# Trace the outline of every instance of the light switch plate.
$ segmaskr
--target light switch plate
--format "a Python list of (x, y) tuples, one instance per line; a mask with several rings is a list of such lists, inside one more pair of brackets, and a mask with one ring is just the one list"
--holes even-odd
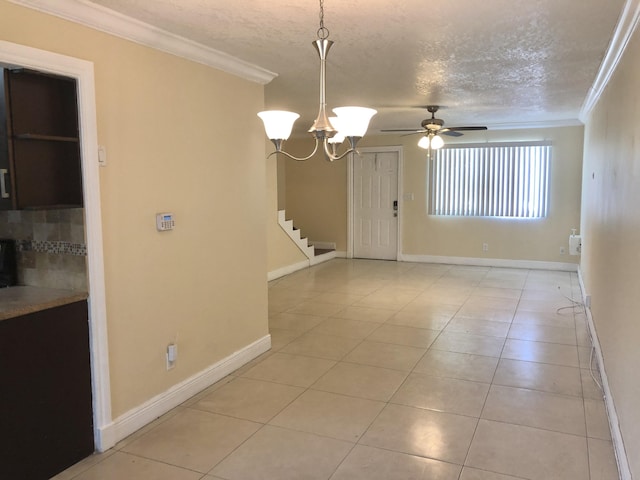
[(106, 147), (104, 146), (99, 146), (98, 149), (98, 162), (101, 167), (105, 167), (107, 164), (107, 156)]

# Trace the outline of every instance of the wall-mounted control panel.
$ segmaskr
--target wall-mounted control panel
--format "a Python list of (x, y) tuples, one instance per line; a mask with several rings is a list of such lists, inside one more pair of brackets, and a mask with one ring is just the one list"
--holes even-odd
[(175, 225), (174, 217), (172, 213), (157, 213), (156, 216), (156, 226), (158, 231), (165, 231), (174, 229)]

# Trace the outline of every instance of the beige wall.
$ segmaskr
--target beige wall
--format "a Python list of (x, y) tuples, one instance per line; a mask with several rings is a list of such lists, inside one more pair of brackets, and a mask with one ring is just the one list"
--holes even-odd
[[(107, 146), (108, 166), (100, 171), (106, 283), (107, 320), (113, 417), (117, 417), (267, 334), (265, 168), (263, 130), (255, 113), (263, 108), (263, 87), (240, 78), (0, 0), (0, 39), (94, 62), (99, 144)], [(173, 211), (176, 221), (175, 231), (159, 233), (155, 228), (155, 213)], [(176, 368), (166, 372), (164, 356), (167, 344), (177, 340), (179, 356)]]
[(607, 375), (633, 477), (640, 478), (640, 376), (637, 369), (640, 364), (640, 231), (640, 144), (638, 135), (640, 130), (640, 34), (636, 32), (629, 43), (622, 59), (603, 95), (588, 119), (585, 134), (585, 156), (583, 172), (582, 219), (583, 251), (581, 265), (586, 292), (592, 296), (591, 310), (602, 351)]
[[(300, 162), (288, 159), (284, 160), (286, 184), (286, 205), (287, 217), (293, 220), (296, 227), (301, 229), (302, 235), (313, 241), (325, 242), (336, 242), (338, 250), (346, 251), (347, 196), (346, 185), (347, 172), (345, 159), (334, 162), (325, 161), (323, 157), (317, 154), (312, 159)], [(309, 137), (302, 140), (292, 140), (286, 143), (285, 148), (288, 152), (300, 157), (308, 155), (313, 148), (313, 140)]]
[[(540, 220), (507, 221), (499, 219), (436, 217), (427, 215), (426, 200), (426, 152), (416, 146), (418, 136), (366, 136), (359, 147), (399, 145), (403, 146), (403, 193), (413, 193), (414, 201), (400, 200), (403, 219), (403, 254), (454, 257), (489, 258), (571, 263), (577, 263), (577, 257), (560, 254), (560, 247), (564, 247), (568, 253), (568, 237), (572, 228), (579, 228), (583, 127), (565, 127), (552, 129), (500, 130), (467, 134), (457, 139), (447, 138), (447, 142), (465, 142), (541, 140), (551, 140), (553, 145), (550, 208), (548, 217)], [(286, 161), (287, 211), (309, 239), (336, 242), (338, 250), (347, 251), (347, 162), (343, 159), (330, 164), (319, 157), (305, 162)], [(305, 147), (310, 147), (310, 140), (291, 140), (286, 147), (302, 154)], [(483, 254), (482, 243), (489, 243), (489, 252)]]
[[(307, 258), (280, 226), (278, 222), (278, 210), (284, 209), (284, 198), (282, 185), (285, 180), (284, 175), (284, 167), (279, 165), (283, 162), (274, 155), (266, 159), (267, 197), (267, 232), (268, 272), (274, 272), (305, 261)], [(265, 157), (274, 150), (271, 141), (265, 140), (267, 144)], [(287, 211), (287, 219), (291, 218)]]
[[(282, 210), (286, 209), (286, 173), (285, 158), (282, 158), (282, 156), (278, 156), (277, 161), (277, 186), (276, 184), (277, 192), (277, 209)], [(273, 145), (269, 140), (268, 145), (267, 154), (271, 153), (274, 150)]]

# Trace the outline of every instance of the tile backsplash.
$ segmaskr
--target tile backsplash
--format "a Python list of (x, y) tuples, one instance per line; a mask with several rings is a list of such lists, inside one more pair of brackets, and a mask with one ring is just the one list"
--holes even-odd
[(18, 284), (42, 287), (67, 289), (87, 291), (86, 259), (87, 253), (84, 224), (84, 208), (41, 210), (22, 210), (0, 211), (0, 238), (8, 238), (16, 240), (18, 263)]

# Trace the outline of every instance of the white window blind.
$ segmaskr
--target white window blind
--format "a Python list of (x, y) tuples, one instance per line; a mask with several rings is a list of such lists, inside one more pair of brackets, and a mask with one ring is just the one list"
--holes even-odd
[(430, 215), (507, 217), (518, 218), (538, 218), (547, 216), (549, 175), (551, 151), (551, 145), (546, 142), (531, 143), (467, 145), (446, 147), (433, 152), (430, 162), (429, 175), (430, 183), (429, 210)]

